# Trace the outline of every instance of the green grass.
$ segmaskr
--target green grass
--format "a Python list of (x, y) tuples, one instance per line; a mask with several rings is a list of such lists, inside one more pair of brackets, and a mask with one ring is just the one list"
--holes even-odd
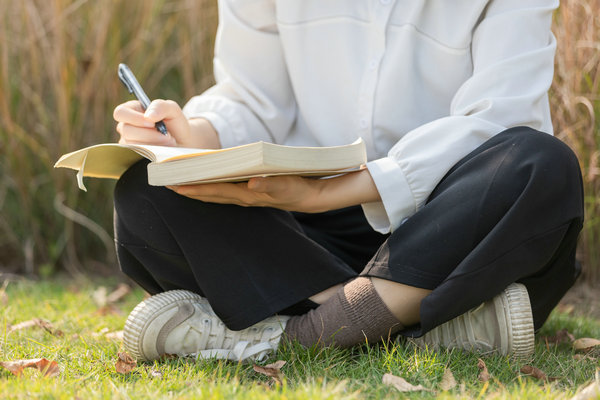
[[(0, 299), (0, 361), (45, 357), (58, 362), (61, 369), (60, 377), (44, 378), (38, 371), (29, 369), (20, 377), (13, 376), (8, 370), (0, 369), (0, 392), (3, 398), (79, 399), (197, 399), (273, 399), (396, 398), (406, 395), (410, 398), (547, 398), (567, 398), (592, 379), (599, 364), (598, 358), (574, 359), (575, 353), (569, 344), (548, 345), (538, 336), (535, 357), (527, 363), (541, 369), (548, 375), (559, 379), (551, 383), (544, 383), (518, 373), (524, 362), (516, 362), (504, 357), (486, 357), (485, 361), (492, 377), (486, 384), (478, 381), (477, 355), (451, 351), (434, 352), (421, 350), (408, 343), (397, 343), (387, 346), (362, 346), (351, 350), (307, 349), (292, 345), (283, 347), (268, 361), (285, 360), (283, 385), (269, 385), (270, 378), (256, 373), (251, 365), (219, 361), (198, 361), (179, 359), (138, 365), (129, 375), (118, 374), (115, 369), (117, 354), (123, 348), (119, 341), (105, 338), (101, 332), (121, 330), (127, 314), (143, 297), (142, 290), (135, 290), (118, 303), (116, 314), (100, 315), (91, 295), (102, 283), (78, 284), (55, 280), (50, 282), (12, 282), (6, 289), (6, 297)], [(576, 337), (600, 337), (600, 321), (555, 311), (539, 335), (550, 335), (565, 327)], [(420, 384), (435, 391), (403, 394), (381, 383), (385, 372), (401, 376), (414, 385)], [(56, 336), (40, 328), (32, 328), (8, 333), (8, 327), (33, 318), (45, 318), (64, 334)], [(459, 385), (447, 392), (441, 392), (439, 385), (446, 367), (451, 370)], [(110, 289), (115, 283), (103, 283)]]

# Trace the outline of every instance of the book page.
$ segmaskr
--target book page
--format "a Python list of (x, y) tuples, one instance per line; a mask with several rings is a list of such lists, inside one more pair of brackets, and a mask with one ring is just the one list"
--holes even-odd
[(154, 156), (152, 160), (156, 162), (162, 162), (185, 158), (200, 156), (206, 154), (225, 151), (229, 149), (206, 149), (194, 148), (172, 147), (163, 146), (143, 145), (136, 145), (136, 146), (152, 152)]

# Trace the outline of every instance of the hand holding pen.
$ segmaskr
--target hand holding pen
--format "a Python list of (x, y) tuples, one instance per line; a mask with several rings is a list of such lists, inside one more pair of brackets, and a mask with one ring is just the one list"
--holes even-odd
[(150, 101), (130, 69), (124, 64), (119, 64), (118, 75), (120, 79), (130, 92), (139, 99), (126, 102), (117, 106), (114, 111), (113, 116), (118, 123), (116, 129), (120, 136), (119, 143), (144, 144), (168, 146), (176, 146), (196, 148), (219, 148), (220, 144), (217, 133), (209, 122), (201, 118), (197, 118), (188, 120), (180, 107), (175, 101), (158, 99)]
[[(118, 67), (118, 76), (122, 83), (123, 83), (130, 93), (134, 94), (139, 101), (144, 111), (148, 108), (151, 102), (134, 75), (126, 64), (120, 63)], [(167, 135), (167, 130), (165, 125), (163, 121), (159, 121), (155, 123), (156, 129), (164, 135)]]
[[(155, 100), (151, 102), (132, 72), (126, 65), (121, 63), (118, 68), (118, 76), (129, 92), (135, 95), (138, 100), (128, 101), (116, 107), (113, 114), (114, 118), (117, 122), (117, 130), (121, 137), (118, 143), (128, 143), (170, 146), (185, 146), (189, 142), (190, 130), (188, 121), (178, 104), (170, 100)], [(165, 122), (170, 126), (168, 131)], [(162, 133), (157, 135), (156, 131)]]

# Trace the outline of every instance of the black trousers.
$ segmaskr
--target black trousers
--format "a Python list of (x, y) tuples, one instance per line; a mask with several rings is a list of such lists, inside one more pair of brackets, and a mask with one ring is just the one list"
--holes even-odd
[(559, 300), (575, 281), (580, 272), (575, 256), (576, 241), (583, 221), (583, 192), (578, 162), (572, 151), (555, 137), (526, 128), (512, 128), (493, 137), (455, 165), (439, 183), (424, 206), (390, 235), (382, 235), (373, 231), (366, 221), (359, 206), (318, 214), (293, 213), (271, 208), (249, 208), (200, 202), (178, 195), (167, 189), (147, 185), (145, 162), (141, 162), (130, 168), (117, 183), (115, 191), (115, 232), (117, 252), (122, 271), (152, 294), (172, 289), (187, 289), (205, 296), (226, 325), (233, 330), (243, 329), (275, 313), (303, 313), (307, 297), (360, 275), (376, 277), (433, 290), (421, 303), (421, 324), (402, 332), (407, 335), (419, 335), (493, 297), (516, 280), (526, 285), (531, 299), (536, 329), (540, 327)]

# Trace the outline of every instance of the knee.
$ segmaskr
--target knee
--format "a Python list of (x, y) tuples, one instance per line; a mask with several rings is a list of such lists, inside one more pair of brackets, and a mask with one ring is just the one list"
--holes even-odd
[(579, 163), (577, 157), (570, 147), (554, 136), (525, 127), (520, 127), (507, 130), (502, 134), (509, 145), (510, 149), (506, 164), (510, 166), (512, 173), (508, 174), (511, 178), (521, 182), (527, 187), (536, 191), (542, 200), (557, 202), (566, 202), (577, 208), (582, 208), (583, 196), (582, 181)]
[(223, 215), (228, 215), (229, 208), (225, 205), (201, 202), (178, 194), (167, 188), (160, 186), (153, 186), (148, 184), (147, 175), (147, 161), (143, 160), (131, 166), (120, 178), (117, 182), (114, 191), (114, 201), (115, 217), (124, 226), (132, 230), (136, 227), (137, 232), (141, 232), (153, 226), (162, 226), (165, 221), (188, 221), (193, 215), (197, 217), (201, 215), (201, 222), (213, 221), (222, 225)]
[[(115, 238), (117, 242), (123, 245), (130, 245), (164, 249), (162, 242), (169, 243), (165, 237), (165, 228), (161, 211), (166, 209), (167, 202), (164, 197), (169, 195), (170, 190), (160, 187), (150, 186), (147, 182), (146, 166), (147, 162), (139, 162), (130, 167), (121, 177), (116, 184), (114, 192), (114, 220)], [(126, 250), (117, 246), (117, 253), (124, 273), (131, 276), (125, 265), (138, 265), (132, 261), (128, 263), (121, 262), (133, 249)]]
[(166, 189), (150, 186), (147, 182), (146, 161), (140, 161), (129, 168), (120, 178), (117, 182), (114, 189), (115, 228), (117, 225), (117, 220), (121, 231), (126, 230), (139, 233), (144, 230), (147, 224), (152, 224), (158, 217), (155, 205), (161, 203), (161, 197), (158, 191)]
[(503, 133), (510, 140), (512, 145), (516, 147), (516, 153), (524, 160), (528, 160), (532, 165), (539, 166), (543, 171), (567, 171), (564, 173), (576, 176), (580, 174), (579, 163), (577, 157), (570, 147), (562, 141), (551, 135), (526, 127), (516, 127), (508, 130)]
[(532, 172), (542, 178), (546, 178), (555, 186), (568, 183), (581, 184), (581, 176), (579, 164), (577, 157), (570, 147), (562, 141), (551, 135), (534, 130), (530, 128), (514, 128), (514, 135), (518, 135), (514, 142), (518, 147), (515, 152), (522, 165), (531, 168)]

